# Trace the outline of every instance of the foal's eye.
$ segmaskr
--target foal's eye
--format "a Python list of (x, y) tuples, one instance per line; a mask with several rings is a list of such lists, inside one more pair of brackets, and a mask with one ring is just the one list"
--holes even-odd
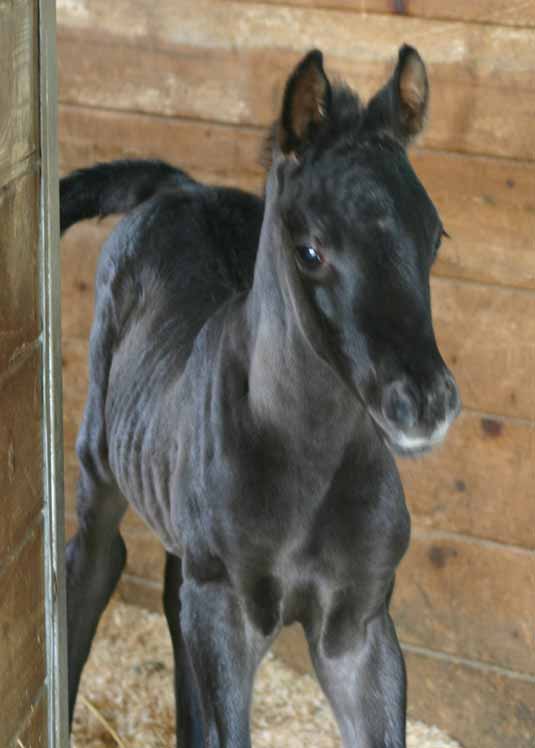
[(323, 257), (315, 248), (309, 245), (298, 245), (296, 249), (297, 256), (299, 261), (303, 267), (309, 270), (317, 270), (323, 263)]

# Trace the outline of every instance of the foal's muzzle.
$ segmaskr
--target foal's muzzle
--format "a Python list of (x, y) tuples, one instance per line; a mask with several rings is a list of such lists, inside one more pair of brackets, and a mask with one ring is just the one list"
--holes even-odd
[(440, 374), (435, 377), (430, 387), (421, 388), (406, 379), (395, 380), (385, 387), (382, 398), (380, 416), (375, 419), (384, 435), (388, 444), (395, 453), (401, 456), (414, 456), (427, 452), (442, 443), (450, 426), (460, 412), (461, 403), (458, 389), (452, 374), (445, 368)]

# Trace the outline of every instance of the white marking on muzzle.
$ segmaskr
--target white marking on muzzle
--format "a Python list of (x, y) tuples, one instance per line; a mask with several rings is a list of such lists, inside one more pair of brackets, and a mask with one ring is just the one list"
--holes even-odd
[(403, 450), (410, 451), (416, 451), (425, 448), (437, 446), (442, 443), (453, 421), (455, 416), (450, 416), (438, 424), (434, 431), (428, 436), (409, 436), (401, 432), (397, 433), (395, 439), (396, 446)]

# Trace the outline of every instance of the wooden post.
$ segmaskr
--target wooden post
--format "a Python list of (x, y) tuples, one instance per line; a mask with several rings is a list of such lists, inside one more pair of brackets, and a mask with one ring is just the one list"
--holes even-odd
[(39, 253), (41, 290), (42, 348), (44, 535), (46, 639), (48, 699), (48, 748), (68, 748), (68, 739), (66, 628), (64, 557), (63, 439), (61, 360), (61, 279), (59, 245), (59, 196), (58, 171), (56, 21), (55, 0), (39, 0), (40, 80), (40, 132), (41, 172)]
[(58, 370), (59, 292), (56, 142), (55, 109), (55, 30), (54, 3), (34, 0), (0, 1), (0, 456), (0, 746), (64, 748), (67, 744), (64, 699), (65, 666), (59, 634), (62, 627), (64, 590), (60, 552), (62, 523), (56, 521), (58, 511), (62, 511), (61, 415)]

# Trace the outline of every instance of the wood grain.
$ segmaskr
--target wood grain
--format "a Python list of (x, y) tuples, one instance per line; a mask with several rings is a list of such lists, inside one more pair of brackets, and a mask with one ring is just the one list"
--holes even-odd
[(264, 172), (259, 163), (264, 131), (254, 128), (241, 127), (141, 114), (98, 110), (63, 104), (59, 110), (60, 164), (63, 174), (71, 170), (119, 158), (161, 158), (192, 172), (200, 180), (207, 174), (210, 182), (222, 182), (229, 181), (245, 189), (261, 190)]
[(127, 567), (124, 572), (128, 575), (139, 578), (159, 585), (163, 584), (163, 577), (165, 558), (165, 550), (153, 532), (145, 524), (141, 527), (133, 527), (126, 523), (122, 532), (128, 551)]
[(438, 726), (460, 741), (465, 748), (533, 748), (533, 737), (535, 733), (535, 683), (500, 672), (487, 669), (438, 657), (433, 657), (406, 651), (405, 656), (407, 666), (409, 686), (409, 718), (416, 718)]
[(14, 748), (45, 748), (47, 744), (48, 727), (47, 726), (47, 694), (46, 689), (44, 686), (37, 699), (37, 702), (31, 705), (29, 713), (24, 721), (24, 725), (13, 744)]
[(27, 174), (11, 182), (0, 191), (0, 277), (2, 281), (0, 288), (0, 375), (17, 364), (17, 360), (24, 356), (27, 348), (37, 337), (39, 333), (38, 271), (37, 266), (38, 218), (38, 176)]
[(35, 105), (37, 98), (37, 62), (38, 56), (36, 46), (37, 33), (36, 28), (36, 4), (30, 0), (21, 0), (17, 2), (0, 2), (0, 69), (2, 73), (2, 84), (0, 88), (0, 187), (11, 180), (19, 171), (18, 162), (28, 158), (36, 149), (38, 128), (37, 123), (38, 111)]
[(535, 587), (535, 553), (462, 538), (456, 535), (424, 531), (416, 525), (413, 530), (410, 548), (398, 571), (392, 610), (400, 639), (404, 642), (468, 659), (497, 664), (514, 671), (535, 674), (535, 610), (533, 604), (533, 591)]
[(437, 338), (442, 355), (456, 376), (464, 405), (474, 410), (535, 420), (535, 381), (531, 373), (535, 370), (535, 294), (476, 285), (436, 277), (432, 283), (433, 315)]
[(535, 483), (535, 431), (532, 423), (507, 419), (496, 419), (465, 411), (452, 428), (444, 444), (421, 460), (398, 460), (409, 508), (414, 519), (422, 528), (451, 531), (535, 550), (535, 503), (533, 499), (533, 487)]
[[(367, 13), (378, 13), (419, 18), (456, 20), (509, 26), (528, 27), (535, 27), (535, 5), (524, 0), (515, 0), (505, 3), (501, 0), (446, 0), (375, 0), (261, 0), (267, 4), (350, 11), (366, 18)], [(252, 0), (240, 0), (247, 3)]]
[(4, 455), (0, 463), (0, 476), (1, 496), (4, 508), (0, 525), (0, 562), (18, 547), (27, 531), (42, 509), (42, 454), (41, 450), (42, 434), (41, 423), (40, 350), (35, 346), (14, 373), (4, 379), (0, 376), (0, 454)]
[(2, 676), (0, 680), (0, 703), (2, 707), (2, 718), (0, 722), (0, 745), (7, 746), (11, 744), (43, 685), (45, 677), (44, 598), (42, 528), (39, 524), (31, 533), (17, 556), (0, 570), (0, 630), (2, 634)]
[[(303, 51), (316, 45), (325, 51), (328, 70), (343, 77), (367, 98), (389, 77), (400, 39), (417, 45), (428, 65), (434, 94), (430, 124), (424, 142), (429, 147), (534, 160), (535, 156), (535, 134), (532, 124), (535, 94), (534, 30), (372, 15), (365, 22), (353, 13), (238, 2), (167, 0), (157, 5), (119, 0), (111, 15), (105, 0), (64, 0), (59, 5), (60, 98), (62, 102), (112, 109), (266, 126), (278, 112), (284, 81)], [(128, 75), (111, 75), (109, 71), (128, 71)]]
[(163, 607), (162, 603), (163, 591), (161, 584), (156, 584), (137, 577), (124, 574), (118, 585), (117, 592), (118, 598), (127, 603), (135, 605), (139, 605), (153, 611), (163, 613)]
[(452, 240), (444, 240), (433, 274), (519, 288), (535, 289), (535, 202), (533, 190), (535, 183), (535, 165), (507, 160), (454, 155), (424, 150), (414, 150), (411, 155), (414, 168), (437, 207)]

